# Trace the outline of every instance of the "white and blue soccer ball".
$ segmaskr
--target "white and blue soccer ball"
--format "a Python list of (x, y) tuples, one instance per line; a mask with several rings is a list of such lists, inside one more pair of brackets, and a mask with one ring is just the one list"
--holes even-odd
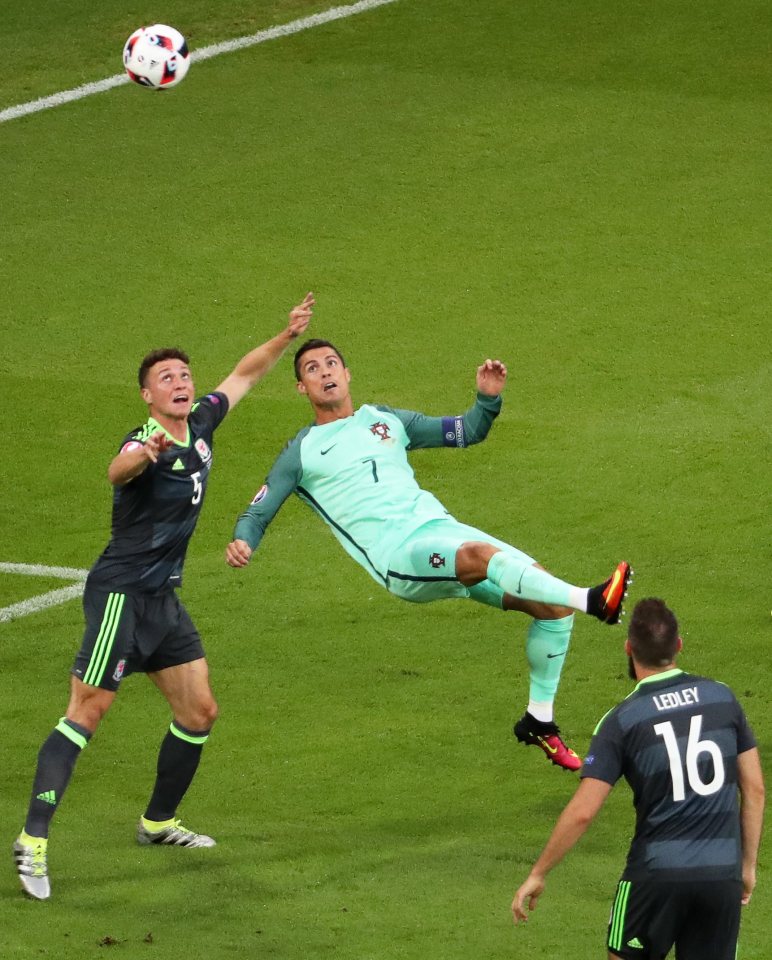
[(142, 27), (133, 32), (126, 42), (123, 52), (123, 63), (129, 78), (136, 83), (149, 88), (158, 90), (171, 88), (180, 82), (187, 74), (191, 62), (186, 40), (180, 32), (174, 28), (163, 24), (156, 24), (148, 27)]

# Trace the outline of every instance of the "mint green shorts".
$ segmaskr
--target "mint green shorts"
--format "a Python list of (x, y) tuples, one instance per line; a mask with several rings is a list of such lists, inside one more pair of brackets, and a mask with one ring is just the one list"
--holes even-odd
[(461, 523), (450, 517), (428, 522), (413, 532), (390, 556), (386, 587), (390, 593), (407, 601), (421, 603), (444, 599), (467, 598), (501, 609), (504, 590), (487, 579), (472, 587), (466, 587), (457, 580), (455, 574), (456, 551), (466, 542), (483, 542), (491, 544), (529, 564), (535, 564), (535, 560), (516, 548), (478, 529)]

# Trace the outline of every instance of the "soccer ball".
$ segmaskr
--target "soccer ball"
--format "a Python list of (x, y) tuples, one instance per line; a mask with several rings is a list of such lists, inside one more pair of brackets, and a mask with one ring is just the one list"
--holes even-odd
[(154, 89), (167, 89), (179, 83), (187, 74), (190, 62), (189, 52), (186, 41), (182, 34), (174, 28), (160, 24), (138, 28), (127, 40), (123, 52), (123, 63), (129, 78), (136, 83)]

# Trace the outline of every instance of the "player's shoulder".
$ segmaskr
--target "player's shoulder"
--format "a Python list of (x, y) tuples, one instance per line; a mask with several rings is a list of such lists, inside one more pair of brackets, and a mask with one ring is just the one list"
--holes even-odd
[(702, 702), (739, 704), (739, 700), (731, 687), (726, 683), (717, 679), (705, 676), (689, 674), (688, 677), (700, 692)]
[(401, 431), (420, 415), (415, 411), (395, 407), (383, 403), (363, 404), (356, 412), (356, 417), (367, 422), (370, 429), (377, 433), (381, 432), (378, 425), (390, 426), (395, 429)]
[(686, 690), (689, 694), (698, 698), (700, 703), (708, 699), (714, 702), (727, 702), (737, 700), (733, 690), (725, 683), (714, 678), (685, 671), (681, 671), (665, 689), (673, 688), (676, 692)]
[(229, 408), (228, 398), (226, 394), (218, 391), (212, 391), (195, 399), (191, 409), (190, 418), (207, 414), (212, 412), (217, 413), (221, 419), (227, 412)]
[(389, 405), (382, 403), (364, 403), (355, 412), (354, 416), (361, 419), (373, 416), (386, 415), (392, 415), (396, 416), (396, 409)]
[(622, 706), (625, 701), (621, 703), (613, 704), (601, 717), (598, 721), (593, 731), (593, 736), (600, 734), (608, 735), (613, 730), (618, 728), (618, 715)]
[(280, 463), (285, 464), (290, 461), (295, 461), (300, 462), (302, 455), (303, 441), (310, 436), (315, 424), (308, 424), (298, 430), (296, 434), (287, 440), (281, 450), (276, 459), (276, 463)]
[(122, 453), (126, 449), (132, 449), (135, 444), (144, 444), (147, 439), (155, 432), (159, 429), (158, 424), (150, 417), (146, 422), (128, 431), (122, 440), (120, 445)]
[(299, 448), (305, 438), (309, 436), (315, 424), (308, 424), (298, 430), (296, 434), (287, 440), (282, 449), (282, 453), (295, 448)]

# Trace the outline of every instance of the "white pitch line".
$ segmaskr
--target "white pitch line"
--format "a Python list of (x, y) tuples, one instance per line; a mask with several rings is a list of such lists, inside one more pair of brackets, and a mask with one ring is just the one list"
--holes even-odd
[[(193, 51), (191, 55), (191, 61), (205, 60), (226, 53), (256, 45), (270, 40), (284, 37), (334, 21), (346, 18), (378, 7), (396, 2), (396, 0), (360, 0), (350, 5), (334, 7), (326, 11), (304, 17), (286, 24), (268, 28), (251, 35), (215, 44)], [(126, 74), (122, 73), (107, 78), (25, 103), (10, 107), (0, 111), (0, 123), (15, 119), (81, 99), (96, 93), (100, 93), (130, 82)]]
[(0, 609), (0, 623), (10, 621), (39, 611), (46, 608), (58, 605), (83, 594), (85, 584), (81, 582), (67, 587), (48, 592)]
[(0, 562), (0, 573), (5, 573), (79, 581), (74, 584), (38, 595), (0, 609), (0, 623), (13, 620), (65, 602), (82, 594), (84, 590), (84, 583), (89, 570), (77, 568), (18, 563)]
[(0, 562), (0, 573), (7, 573), (70, 580), (85, 580), (89, 571), (85, 569), (77, 568), (18, 563)]

